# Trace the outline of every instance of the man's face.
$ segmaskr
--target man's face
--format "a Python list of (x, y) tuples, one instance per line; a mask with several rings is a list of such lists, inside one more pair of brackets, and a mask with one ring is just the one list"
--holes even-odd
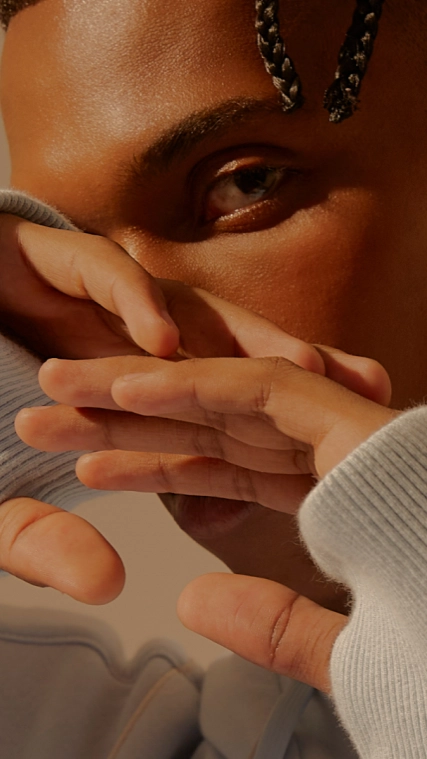
[[(310, 342), (326, 344), (379, 360), (389, 372), (394, 386), (393, 407), (401, 407), (425, 395), (427, 318), (425, 293), (427, 232), (423, 202), (426, 185), (426, 132), (423, 112), (414, 108), (417, 84), (407, 78), (394, 49), (394, 13), (384, 14), (374, 55), (363, 87), (360, 113), (340, 126), (331, 125), (322, 106), (322, 94), (333, 78), (339, 49), (351, 19), (353, 0), (287, 0), (282, 3), (282, 32), (303, 84), (306, 106), (292, 115), (283, 115), (257, 49), (252, 0), (92, 0), (45, 0), (19, 14), (12, 22), (6, 39), (2, 85), (3, 108), (11, 147), (13, 184), (53, 204), (83, 229), (115, 239), (153, 275), (193, 284), (267, 317), (288, 332)], [(227, 535), (205, 544), (235, 571), (271, 576), (332, 605), (331, 594), (323, 585), (311, 591), (306, 586), (314, 571), (297, 542), (288, 516), (263, 509)]]

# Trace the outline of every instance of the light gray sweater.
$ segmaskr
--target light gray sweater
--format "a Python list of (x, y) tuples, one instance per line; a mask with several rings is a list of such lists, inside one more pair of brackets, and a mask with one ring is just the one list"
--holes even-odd
[[(106, 627), (77, 615), (0, 607), (0, 759), (249, 759), (256, 747), (255, 759), (421, 759), (427, 756), (427, 677), (426, 666), (427, 594), (427, 407), (423, 406), (407, 412), (374, 435), (328, 475), (307, 497), (300, 513), (300, 528), (312, 556), (328, 575), (352, 588), (355, 604), (348, 624), (335, 643), (331, 666), (334, 704), (312, 688), (268, 672), (233, 655), (218, 660), (204, 673), (175, 643), (161, 639), (146, 643), (132, 662), (124, 662), (118, 642)], [(4, 337), (0, 339), (0, 502), (16, 495), (32, 496), (68, 508), (91, 495), (78, 484), (74, 474), (75, 454), (49, 455), (26, 448), (14, 434), (13, 419), (19, 407), (49, 402), (37, 386), (38, 361)], [(0, 209), (46, 225), (69, 228), (66, 220), (51, 209), (18, 193), (0, 191)], [(341, 721), (358, 752), (351, 746)]]

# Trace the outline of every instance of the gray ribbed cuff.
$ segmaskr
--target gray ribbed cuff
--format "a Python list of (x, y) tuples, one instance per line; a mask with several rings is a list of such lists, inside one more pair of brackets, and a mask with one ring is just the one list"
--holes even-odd
[(406, 600), (417, 605), (417, 599), (427, 592), (427, 406), (421, 406), (404, 413), (376, 433), (354, 451), (325, 477), (306, 498), (299, 515), (301, 533), (313, 557), (324, 572), (333, 578), (351, 587), (356, 577), (362, 574), (389, 589), (396, 577), (396, 592), (406, 594)]
[[(38, 373), (41, 363), (35, 356), (0, 333), (0, 503), (21, 496), (32, 498), (67, 509), (72, 508), (82, 502), (101, 495), (101, 491), (90, 490), (81, 484), (75, 474), (75, 465), (80, 453), (70, 452), (57, 454), (38, 451), (27, 446), (16, 435), (14, 427), (15, 416), (22, 407), (53, 405), (52, 401), (43, 394), (38, 383)], [(79, 230), (54, 209), (23, 193), (4, 189), (0, 194), (0, 212), (12, 214), (44, 226), (73, 231)]]
[(44, 203), (22, 192), (13, 190), (0, 190), (0, 212), (16, 215), (28, 221), (48, 227), (73, 231), (78, 231), (76, 227), (64, 216), (55, 209)]

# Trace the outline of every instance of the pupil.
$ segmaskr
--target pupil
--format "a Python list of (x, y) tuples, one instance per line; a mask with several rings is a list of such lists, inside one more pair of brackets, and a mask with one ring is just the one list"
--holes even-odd
[(266, 167), (260, 167), (258, 168), (250, 169), (234, 174), (234, 180), (235, 184), (240, 191), (244, 194), (255, 194), (267, 190), (266, 185), (268, 182), (269, 174), (270, 170)]

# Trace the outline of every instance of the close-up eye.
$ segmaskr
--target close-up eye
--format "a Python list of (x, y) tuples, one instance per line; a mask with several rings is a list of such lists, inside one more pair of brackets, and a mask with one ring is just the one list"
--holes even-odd
[(270, 197), (282, 181), (285, 171), (283, 167), (272, 167), (264, 165), (259, 165), (231, 171), (230, 168), (219, 176), (210, 187), (206, 193), (203, 212), (203, 223), (211, 222), (224, 216), (228, 216), (240, 210), (258, 203)]

